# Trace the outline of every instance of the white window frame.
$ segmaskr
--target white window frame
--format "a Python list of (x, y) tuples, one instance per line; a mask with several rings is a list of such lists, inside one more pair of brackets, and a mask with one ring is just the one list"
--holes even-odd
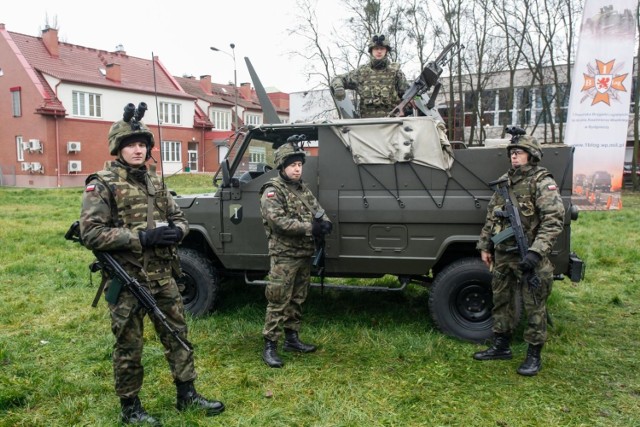
[(172, 124), (181, 125), (181, 104), (178, 103), (160, 102), (160, 119), (163, 124)]
[(250, 113), (246, 112), (245, 115), (245, 124), (248, 125), (254, 125), (256, 126), (262, 124), (262, 114)]
[(11, 89), (12, 101), (12, 107), (13, 117), (20, 117), (22, 116), (21, 105), (21, 89), (19, 88), (13, 88)]
[(263, 147), (254, 147), (250, 146), (249, 149), (249, 161), (251, 165), (255, 165), (259, 163), (266, 163), (266, 149)]
[(96, 93), (73, 91), (72, 94), (72, 116), (79, 117), (102, 118), (101, 95)]
[(20, 161), (24, 161), (23, 136), (19, 135), (15, 137), (17, 154), (17, 161), (22, 162)]
[(162, 147), (161, 154), (162, 162), (177, 163), (182, 163), (181, 141), (162, 141)]
[(214, 129), (219, 130), (231, 130), (231, 117), (232, 115), (231, 110), (216, 109), (212, 109), (210, 113), (211, 115), (211, 120), (214, 125)]

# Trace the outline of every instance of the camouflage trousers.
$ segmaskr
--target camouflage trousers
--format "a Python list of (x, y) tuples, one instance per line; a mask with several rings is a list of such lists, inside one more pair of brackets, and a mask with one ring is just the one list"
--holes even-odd
[[(111, 328), (116, 340), (112, 354), (116, 394), (122, 398), (129, 398), (137, 396), (142, 386), (144, 370), (141, 362), (143, 347), (143, 331), (145, 310), (140, 308), (137, 299), (124, 287), (118, 298), (117, 304), (109, 304), (111, 315)], [(165, 349), (164, 354), (169, 364), (174, 381), (184, 382), (194, 380), (196, 376), (193, 358), (193, 353), (187, 352), (154, 316), (149, 316)], [(173, 329), (179, 332), (180, 337), (186, 341), (187, 337), (187, 327), (184, 317), (184, 309), (181, 296), (175, 281), (172, 278), (166, 286), (151, 286), (150, 290), (156, 301), (159, 308), (166, 316), (166, 320)], [(147, 286), (148, 282), (141, 285)]]
[(281, 328), (299, 331), (302, 317), (302, 305), (307, 298), (310, 278), (310, 258), (298, 258), (270, 256), (271, 267), (269, 275), (270, 279), (265, 291), (265, 295), (268, 302), (263, 333), (263, 337), (276, 342), (282, 334)]
[(547, 337), (547, 323), (546, 302), (552, 290), (553, 274), (554, 267), (546, 257), (542, 259), (535, 270), (540, 280), (540, 286), (533, 291), (528, 285), (521, 283), (522, 274), (518, 268), (520, 257), (516, 254), (510, 254), (496, 253), (492, 282), (493, 302), (494, 306), (492, 312), (494, 333), (513, 333), (519, 320), (516, 316), (517, 304), (521, 304), (516, 293), (520, 289), (527, 321), (524, 333), (524, 341), (532, 345), (545, 344)]

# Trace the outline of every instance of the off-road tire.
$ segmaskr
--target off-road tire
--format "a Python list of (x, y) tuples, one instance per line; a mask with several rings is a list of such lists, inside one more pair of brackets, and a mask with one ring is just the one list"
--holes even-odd
[(212, 262), (196, 250), (185, 248), (179, 248), (179, 253), (183, 275), (177, 281), (183, 297), (183, 301), (186, 311), (190, 312), (193, 316), (203, 316), (212, 310), (215, 304), (219, 288), (220, 278), (218, 273)]
[[(444, 333), (462, 340), (481, 343), (489, 340), (492, 336), (492, 323), (491, 312), (493, 304), (491, 286), (492, 274), (479, 258), (464, 258), (450, 264), (437, 274), (430, 291), (429, 300), (429, 310), (432, 318), (437, 327)], [(521, 304), (517, 304), (517, 316), (520, 317), (521, 309)], [(518, 293), (517, 298), (521, 298)]]

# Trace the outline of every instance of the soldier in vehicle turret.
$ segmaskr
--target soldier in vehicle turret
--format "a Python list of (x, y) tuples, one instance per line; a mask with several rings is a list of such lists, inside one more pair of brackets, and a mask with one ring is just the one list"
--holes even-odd
[(306, 353), (314, 352), (317, 346), (301, 342), (298, 335), (302, 319), (302, 306), (307, 297), (310, 281), (311, 258), (315, 247), (314, 241), (331, 232), (332, 224), (324, 214), (320, 220), (314, 221), (315, 214), (323, 211), (317, 200), (302, 180), (302, 170), (306, 155), (297, 145), (287, 142), (275, 151), (275, 165), (279, 172), (277, 176), (269, 180), (261, 189), (261, 211), (263, 223), (268, 240), (268, 250), (270, 258), (269, 282), (264, 293), (268, 301), (263, 332), (265, 342), (262, 358), (269, 367), (276, 368), (282, 367), (283, 363), (277, 353), (277, 344), (284, 328), (285, 339), (283, 349), (287, 351)]
[[(183, 341), (188, 340), (182, 298), (174, 277), (179, 270), (179, 262), (176, 248), (190, 230), (183, 213), (153, 168), (146, 165), (154, 145), (154, 135), (141, 121), (146, 104), (141, 103), (134, 115), (132, 104), (127, 105), (123, 119), (112, 124), (108, 137), (110, 154), (117, 158), (107, 163), (105, 169), (89, 176), (83, 195), (80, 222), (80, 231), (83, 244), (91, 250), (111, 253), (125, 271), (147, 289), (166, 318), (167, 323), (177, 332)], [(225, 408), (221, 402), (206, 399), (194, 390), (195, 374), (193, 352), (182, 347), (156, 317), (145, 311), (131, 291), (115, 277), (109, 277), (105, 289), (111, 320), (111, 329), (115, 337), (112, 357), (116, 392), (121, 404), (121, 421), (126, 424), (160, 425), (159, 421), (146, 412), (138, 396), (143, 384), (144, 369), (142, 363), (144, 316), (149, 314), (162, 343), (177, 391), (177, 409), (183, 411), (192, 408), (203, 409), (207, 415), (219, 415)]]
[(368, 63), (348, 73), (334, 77), (331, 83), (331, 89), (336, 100), (340, 101), (345, 99), (346, 94), (345, 89), (351, 89), (357, 92), (359, 100), (359, 114), (361, 118), (386, 117), (389, 113), (401, 100), (404, 93), (409, 86), (405, 76), (401, 70), (399, 64), (391, 62), (389, 55), (392, 49), (384, 35), (377, 35), (372, 38), (368, 50), (371, 57)]

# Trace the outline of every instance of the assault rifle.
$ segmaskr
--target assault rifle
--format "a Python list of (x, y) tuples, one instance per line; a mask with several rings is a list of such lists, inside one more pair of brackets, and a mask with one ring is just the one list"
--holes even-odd
[[(151, 315), (161, 322), (164, 327), (168, 330), (183, 348), (189, 352), (193, 352), (191, 346), (180, 337), (177, 331), (173, 329), (167, 321), (166, 315), (159, 308), (155, 300), (148, 290), (144, 287), (134, 278), (130, 276), (110, 253), (101, 251), (94, 250), (93, 253), (98, 261), (91, 266), (91, 272), (101, 271), (108, 276), (121, 282), (134, 296), (145, 310)], [(82, 242), (79, 231), (79, 221), (75, 221), (70, 227), (65, 235), (65, 239), (82, 244)]]
[(428, 91), (432, 86), (434, 89), (430, 96), (426, 107), (417, 102), (417, 105), (425, 115), (434, 107), (437, 96), (441, 87), (441, 83), (439, 82), (439, 78), (443, 71), (442, 67), (446, 64), (450, 53), (452, 57), (463, 49), (465, 45), (459, 45), (454, 41), (445, 47), (436, 60), (428, 63), (424, 68), (421, 73), (404, 93), (401, 102), (389, 113), (388, 117), (394, 117), (402, 115), (407, 105), (417, 97)]
[[(317, 269), (317, 272), (321, 279), (321, 288), (324, 284), (325, 257), (325, 240), (324, 236), (320, 236), (322, 237), (314, 238), (315, 246), (315, 251), (312, 258), (312, 266)], [(320, 210), (315, 213), (314, 218), (314, 222), (322, 222), (324, 216), (325, 210)]]
[[(505, 201), (505, 209), (502, 211), (497, 211), (496, 215), (504, 218), (508, 218), (511, 227), (499, 233), (492, 238), (494, 245), (499, 243), (512, 236), (515, 238), (517, 247), (521, 260), (526, 256), (529, 247), (528, 240), (523, 228), (518, 207), (512, 202), (508, 186), (508, 179), (504, 178), (489, 183), (489, 186), (501, 196)], [(540, 280), (534, 270), (522, 275), (522, 283), (528, 285), (530, 290), (537, 289), (540, 285)], [(536, 296), (532, 293), (534, 300), (537, 306)]]

